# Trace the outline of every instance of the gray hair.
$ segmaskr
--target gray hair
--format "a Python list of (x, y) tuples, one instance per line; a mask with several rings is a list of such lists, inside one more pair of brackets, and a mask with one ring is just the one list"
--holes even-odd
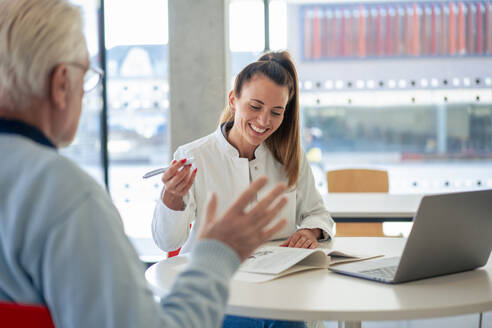
[(86, 45), (82, 30), (83, 24), (79, 7), (70, 4), (65, 0), (0, 0), (0, 107), (12, 110), (24, 109), (32, 104), (35, 99), (42, 99), (48, 96), (48, 82), (55, 67), (60, 63), (67, 62), (80, 61), (86, 53)]

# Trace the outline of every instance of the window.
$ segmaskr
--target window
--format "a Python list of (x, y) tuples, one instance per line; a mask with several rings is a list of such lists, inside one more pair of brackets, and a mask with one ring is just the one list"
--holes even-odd
[(265, 31), (264, 8), (263, 0), (231, 0), (229, 4), (229, 34), (231, 85), (232, 89), (235, 77), (244, 66), (257, 59), (265, 48)]
[[(83, 101), (83, 109), (76, 137), (70, 147), (61, 149), (60, 152), (74, 160), (84, 169), (99, 182), (104, 185), (103, 169), (101, 159), (101, 146), (100, 137), (101, 133), (100, 128), (101, 124), (102, 98), (101, 94), (102, 86), (101, 83), (98, 88), (85, 95)], [(83, 14), (85, 31), (84, 32), (87, 42), (91, 63), (96, 66), (100, 66), (100, 59), (99, 43), (100, 37), (98, 28), (99, 0), (92, 0), (88, 1), (78, 0), (72, 0), (71, 2), (81, 7)]]
[(269, 42), (270, 40), (269, 48), (272, 50), (282, 50), (287, 49), (287, 2), (280, 0), (269, 0)]
[(147, 180), (141, 179), (145, 172), (167, 164), (170, 158), (168, 148), (168, 120), (169, 98), (168, 67), (168, 45), (167, 1), (159, 0), (149, 0), (142, 2), (133, 1), (105, 0), (105, 7), (107, 66), (109, 181), (109, 188), (113, 201), (121, 213), (127, 235), (132, 238), (151, 238), (151, 221), (156, 198), (162, 185), (158, 177)]

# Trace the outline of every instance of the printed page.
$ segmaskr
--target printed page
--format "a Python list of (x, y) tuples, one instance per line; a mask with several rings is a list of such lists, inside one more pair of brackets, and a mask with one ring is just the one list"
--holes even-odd
[(255, 273), (240, 271), (236, 272), (232, 279), (237, 281), (241, 281), (253, 283), (258, 283), (270, 281), (277, 278), (285, 276), (289, 274), (295, 273), (300, 271), (304, 271), (308, 270), (317, 269), (317, 267), (301, 265), (302, 264), (297, 264), (292, 267), (284, 271), (279, 274), (271, 274)]
[(310, 256), (309, 260), (303, 261), (303, 265), (315, 266), (319, 266), (323, 267), (327, 261), (327, 257), (324, 251), (319, 249), (306, 249), (270, 246), (262, 246), (255, 251), (239, 268), (240, 271), (245, 272), (268, 274), (279, 274)]
[(365, 254), (359, 253), (357, 254), (339, 250), (329, 250), (327, 253), (329, 261), (329, 266), (335, 265), (337, 264), (353, 262), (365, 260), (380, 257), (384, 255)]
[(339, 264), (353, 262), (366, 260), (381, 257), (385, 255), (366, 255), (364, 256), (351, 257), (331, 256), (329, 258), (329, 266), (333, 266)]

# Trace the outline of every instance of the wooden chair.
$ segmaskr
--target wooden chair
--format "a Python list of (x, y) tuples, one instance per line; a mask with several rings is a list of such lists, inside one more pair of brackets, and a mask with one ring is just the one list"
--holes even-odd
[(0, 326), (7, 328), (23, 328), (27, 327), (44, 328), (54, 328), (54, 325), (47, 307), (36, 305), (19, 304), (6, 302), (0, 302)]
[[(340, 169), (327, 172), (327, 178), (328, 192), (389, 192), (389, 183), (388, 174), (386, 170), (363, 169)], [(338, 222), (336, 225), (336, 236), (375, 236), (384, 236), (382, 222)]]

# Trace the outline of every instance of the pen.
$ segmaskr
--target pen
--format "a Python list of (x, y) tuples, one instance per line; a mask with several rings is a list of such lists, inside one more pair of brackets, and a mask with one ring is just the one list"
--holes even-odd
[[(147, 172), (143, 177), (144, 179), (149, 178), (156, 175), (163, 173), (168, 169), (169, 169), (170, 165), (167, 165), (167, 166), (157, 169)], [(187, 159), (186, 164), (186, 165), (191, 164), (193, 164), (195, 158), (191, 157)]]

